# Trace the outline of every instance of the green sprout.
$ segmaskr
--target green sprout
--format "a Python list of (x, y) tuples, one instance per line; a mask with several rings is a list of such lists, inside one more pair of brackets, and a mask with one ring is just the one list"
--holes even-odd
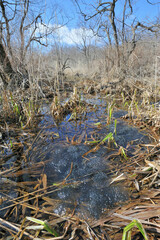
[(132, 229), (136, 226), (139, 230), (143, 236), (145, 240), (149, 240), (148, 239), (146, 232), (141, 223), (139, 220), (134, 219), (131, 223), (126, 226), (123, 230), (122, 240), (131, 240), (131, 233)]
[(31, 221), (40, 225), (41, 226), (32, 226), (27, 228), (29, 229), (33, 228), (31, 229), (44, 229), (48, 232), (55, 236), (56, 237), (58, 237), (59, 236), (57, 232), (49, 225), (50, 224), (46, 222), (48, 221), (44, 221), (31, 217), (27, 217), (26, 216), (27, 220)]
[(11, 148), (13, 148), (13, 144), (12, 140), (10, 140), (10, 144)]
[(20, 111), (18, 106), (17, 103), (14, 103), (13, 106), (13, 110), (16, 114), (16, 115), (20, 116)]
[(108, 105), (108, 115), (107, 124), (108, 126), (111, 122), (112, 118), (113, 108), (115, 105), (114, 101), (113, 103)]
[(100, 126), (101, 124), (101, 122), (98, 122), (93, 124), (96, 126)]
[(137, 113), (139, 113), (138, 101), (133, 102), (135, 103), (135, 108), (136, 106)]
[(111, 123), (112, 116), (113, 110), (113, 105), (109, 106), (108, 112), (110, 113), (108, 114), (109, 116), (108, 115), (107, 125)]
[(120, 152), (123, 157), (127, 160), (128, 160), (128, 158), (123, 147), (120, 147), (120, 151), (122, 152)]
[(114, 126), (114, 133), (116, 136), (117, 132), (117, 119), (115, 119)]
[(102, 143), (108, 141), (106, 140), (110, 141), (114, 139), (113, 134), (111, 131), (110, 133), (106, 135), (106, 137), (100, 142)]
[(97, 144), (101, 145), (102, 144), (108, 140), (108, 143), (113, 142), (117, 148), (117, 143), (116, 143), (112, 132), (109, 133), (105, 136), (106, 137), (101, 140), (87, 141), (84, 142), (87, 144)]

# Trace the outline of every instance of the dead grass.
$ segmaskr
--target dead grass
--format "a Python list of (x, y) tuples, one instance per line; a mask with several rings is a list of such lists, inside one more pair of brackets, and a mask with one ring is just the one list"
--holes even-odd
[[(0, 231), (1, 239), (6, 239), (6, 232), (14, 239), (95, 239), (121, 239), (122, 235), (122, 229), (134, 219), (140, 220), (148, 234), (149, 239), (158, 239), (160, 232), (160, 192), (159, 188), (160, 182), (160, 162), (159, 158), (160, 154), (159, 133), (160, 126), (159, 117), (159, 107), (157, 104), (149, 105), (148, 97), (143, 97), (141, 106), (137, 108), (135, 103), (139, 99), (132, 96), (135, 91), (125, 93), (125, 102), (128, 102), (128, 108), (132, 102), (132, 110), (134, 114), (123, 117), (130, 124), (135, 125), (141, 129), (146, 130), (150, 135), (154, 143), (137, 146), (133, 157), (124, 162), (115, 171), (115, 166), (113, 163), (112, 173), (116, 173), (115, 177), (124, 173), (125, 177), (117, 179), (116, 181), (123, 181), (124, 185), (129, 186), (131, 192), (130, 201), (120, 207), (110, 210), (107, 209), (103, 215), (99, 220), (88, 219), (87, 221), (82, 219), (75, 215), (74, 211), (67, 215), (62, 217), (54, 213), (53, 210), (56, 206), (56, 200), (50, 198), (49, 194), (58, 190), (68, 184), (68, 176), (64, 176), (64, 181), (56, 185), (48, 185), (47, 179), (47, 175), (42, 172), (46, 162), (37, 163), (27, 167), (22, 170), (19, 166), (15, 165), (7, 169), (3, 169), (2, 164), (5, 158), (1, 158), (1, 170), (0, 175), (4, 181), (8, 182), (9, 186), (14, 188), (18, 194), (17, 198), (12, 199), (5, 193), (1, 200), (1, 211), (5, 212), (4, 219), (0, 218), (0, 223), (1, 229)], [(46, 220), (50, 225), (53, 228), (58, 232), (59, 236), (57, 237), (47, 233), (47, 231), (41, 231), (33, 229), (29, 229), (28, 226), (32, 227), (34, 224), (28, 221), (25, 217), (30, 215), (38, 219)], [(71, 113), (75, 108), (75, 104), (79, 106), (79, 102), (77, 103), (77, 97), (73, 98), (65, 105), (59, 107), (55, 99), (50, 110), (55, 114), (60, 109), (59, 115), (64, 115), (67, 108)], [(38, 134), (27, 131), (28, 137), (34, 138), (31, 145), (30, 138), (26, 146), (23, 151), (23, 159), (27, 162), (27, 155), (33, 145), (35, 139), (41, 136), (41, 130)], [(32, 181), (13, 181), (19, 177), (28, 173), (34, 180)], [(14, 153), (24, 148), (21, 143), (13, 143)], [(5, 110), (9, 109), (10, 105), (4, 96)], [(132, 234), (136, 240), (139, 236), (136, 230)], [(3, 207), (2, 203), (8, 200), (8, 206)], [(114, 164), (114, 155), (112, 157)], [(121, 100), (124, 104), (122, 97)]]

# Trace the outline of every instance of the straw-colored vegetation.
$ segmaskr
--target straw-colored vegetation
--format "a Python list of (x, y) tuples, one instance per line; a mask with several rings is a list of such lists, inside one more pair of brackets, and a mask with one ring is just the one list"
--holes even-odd
[[(66, 141), (70, 144), (81, 144), (85, 138), (84, 144), (89, 144), (92, 146), (90, 152), (96, 151), (100, 145), (107, 144), (109, 148), (115, 147), (116, 151), (113, 155), (108, 154), (108, 159), (115, 159), (118, 155), (121, 159), (121, 164), (116, 167), (111, 162), (112, 176), (110, 184), (114, 184), (123, 181), (124, 185), (129, 186), (131, 193), (131, 199), (124, 205), (103, 215), (103, 218), (95, 221), (92, 219), (88, 221), (79, 218), (72, 213), (67, 216), (59, 216), (51, 211), (55, 206), (56, 202), (47, 195), (60, 189), (72, 185), (76, 185), (81, 183), (69, 181), (69, 175), (64, 176), (64, 182), (47, 185), (47, 175), (42, 172), (44, 162), (36, 163), (22, 170), (14, 164), (8, 168), (1, 171), (2, 180), (5, 185), (14, 186), (15, 191), (19, 193), (19, 197), (9, 200), (9, 205), (1, 208), (1, 211), (5, 211), (5, 217), (0, 219), (1, 224), (3, 231), (1, 231), (2, 237), (4, 230), (8, 232), (16, 239), (24, 237), (26, 239), (35, 239), (36, 235), (38, 239), (70, 239), (71, 236), (76, 239), (76, 236), (83, 236), (84, 240), (90, 237), (97, 239), (103, 239), (104, 234), (115, 239), (130, 239), (130, 237), (139, 234), (134, 226), (137, 226), (139, 230), (145, 239), (149, 239), (155, 232), (159, 233), (159, 192), (158, 188), (159, 184), (159, 161), (157, 157), (159, 152), (159, 131), (157, 114), (159, 110), (153, 105), (149, 106), (138, 104), (141, 100), (135, 91), (130, 99), (124, 101), (123, 94), (120, 94), (118, 102), (112, 97), (114, 104), (110, 104), (107, 108), (108, 116), (105, 124), (106, 126), (113, 122), (115, 129), (107, 135), (96, 140), (90, 140), (83, 136), (77, 140), (75, 138)], [(8, 120), (9, 131), (11, 130), (10, 121), (12, 125), (12, 130), (16, 131), (16, 138), (11, 135), (9, 145), (3, 145), (11, 149), (12, 153), (3, 157), (0, 162), (3, 163), (12, 156), (16, 154), (25, 161), (28, 161), (28, 153), (32, 151), (32, 147), (35, 141), (43, 136), (43, 132), (34, 133), (30, 125), (24, 123), (25, 128), (18, 123), (19, 119), (19, 111), (14, 110), (13, 97), (6, 101), (10, 105), (10, 111), (12, 118)], [(134, 125), (145, 131), (151, 138), (151, 144), (137, 145), (134, 153), (132, 157), (127, 156), (128, 149), (118, 145), (114, 139), (116, 132), (117, 124), (111, 113), (119, 106), (121, 100), (121, 108), (125, 108), (129, 113), (122, 118), (130, 124)], [(14, 178), (28, 173), (36, 179), (32, 182), (16, 182)], [(19, 217), (19, 225), (17, 225), (10, 220), (10, 217)], [(95, 124), (95, 128), (104, 128), (103, 123), (99, 122)], [(23, 129), (23, 133), (14, 126), (12, 120), (17, 123), (20, 129)], [(31, 112), (31, 103), (27, 103), (27, 113)], [(78, 116), (79, 103), (78, 101), (76, 110)], [(29, 123), (25, 114), (24, 122)], [(8, 198), (2, 197), (2, 203)], [(123, 236), (122, 235), (122, 230), (125, 226)], [(2, 129), (6, 131), (5, 124)], [(73, 96), (67, 103), (73, 100)], [(35, 121), (33, 116), (31, 123)], [(71, 120), (77, 122), (77, 118)], [(17, 142), (17, 136), (21, 141)], [(87, 157), (87, 152), (84, 157)], [(70, 172), (72, 172), (72, 165)], [(58, 120), (62, 121), (62, 118)]]
[[(160, 16), (151, 17), (150, 22), (145, 18), (138, 21), (136, 17), (136, 9), (132, 0), (126, 0), (98, 1), (89, 5), (89, 1), (79, 1), (73, 0), (82, 20), (78, 37), (79, 41), (70, 46), (65, 45), (56, 31), (68, 24), (69, 20), (59, 9), (64, 6), (50, 6), (48, 11), (47, 5), (43, 5), (44, 1), (25, 0), (21, 1), (2, 1), (0, 3), (0, 164), (0, 239), (33, 239), (37, 240), (52, 239), (87, 239), (102, 240), (111, 239), (118, 240), (143, 239), (147, 240), (159, 239), (160, 231), (160, 160), (160, 120), (159, 116), (160, 106), (160, 44), (159, 40), (160, 24)], [(107, 173), (110, 179), (109, 186), (122, 183), (129, 193), (129, 199), (121, 205), (117, 203), (113, 209), (104, 209), (103, 213), (97, 220), (92, 217), (83, 218), (76, 213), (76, 205), (74, 211), (68, 210), (63, 216), (55, 212), (60, 201), (52, 198), (51, 194), (70, 187), (76, 188), (82, 183), (81, 179), (77, 180), (70, 178), (75, 165), (71, 162), (70, 171), (63, 176), (63, 181), (49, 183), (45, 167), (49, 160), (43, 157), (43, 143), (50, 141), (54, 144), (61, 143), (67, 146), (74, 145), (81, 145), (90, 149), (83, 154), (84, 161), (90, 161), (89, 154), (93, 154), (102, 148), (106, 150), (105, 160), (109, 163), (109, 169)], [(148, 137), (148, 143), (140, 143), (135, 140), (134, 145), (130, 142), (124, 147), (122, 143), (117, 143), (119, 121), (123, 121), (130, 126), (134, 126)], [(59, 131), (62, 122), (65, 127), (69, 122), (77, 127), (85, 124), (84, 130), (79, 133), (66, 135)], [(102, 121), (98, 112), (102, 107), (97, 101), (105, 101), (104, 117)], [(159, 5), (159, 1), (146, 1), (148, 8)], [(127, 111), (119, 118), (115, 118), (114, 113), (119, 110)], [(91, 112), (97, 113), (97, 119), (94, 121), (88, 117)], [(31, 158), (33, 152), (37, 152), (41, 162)], [(120, 1), (122, 12), (117, 12)], [(92, 127), (93, 131), (87, 132), (88, 125)], [(49, 17), (50, 12), (55, 12)], [(92, 103), (92, 97), (96, 102)]]

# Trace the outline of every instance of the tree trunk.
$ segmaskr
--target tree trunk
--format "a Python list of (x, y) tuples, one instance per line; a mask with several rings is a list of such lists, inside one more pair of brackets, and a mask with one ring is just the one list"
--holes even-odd
[(4, 85), (5, 89), (8, 85), (10, 80), (15, 73), (11, 65), (9, 58), (8, 58), (4, 48), (1, 42), (0, 45), (0, 76)]
[(3, 44), (0, 41), (0, 77), (3, 83), (5, 90), (8, 86), (12, 89), (10, 90), (14, 90), (15, 88), (23, 86), (25, 89), (29, 87), (28, 75), (27, 71), (25, 71), (25, 75), (19, 72), (15, 72), (12, 67), (11, 63), (8, 57), (4, 48)]

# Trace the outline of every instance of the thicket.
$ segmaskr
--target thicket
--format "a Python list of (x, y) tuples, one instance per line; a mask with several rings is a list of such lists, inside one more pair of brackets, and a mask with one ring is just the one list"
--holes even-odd
[[(45, 96), (47, 90), (43, 89), (47, 86), (53, 91), (58, 88), (65, 88), (65, 82), (69, 85), (74, 85), (82, 79), (87, 81), (92, 80), (96, 83), (105, 83), (110, 82), (116, 79), (122, 83), (125, 79), (129, 83), (136, 80), (143, 82), (155, 83), (159, 79), (160, 53), (159, 32), (160, 28), (159, 15), (149, 22), (144, 21), (140, 22), (135, 18), (133, 22), (131, 17), (134, 12), (134, 3), (129, 0), (125, 0), (122, 6), (122, 14), (116, 9), (119, 2), (114, 0), (109, 2), (98, 1), (93, 8), (89, 8), (89, 4), (83, 10), (83, 3), (75, 1), (80, 13), (84, 20), (81, 27), (83, 30), (79, 36), (81, 41), (72, 46), (64, 44), (60, 37), (56, 37), (56, 31), (61, 27), (67, 23), (55, 24), (57, 17), (57, 12), (54, 5), (52, 14), (46, 21), (45, 16), (47, 9), (42, 1), (38, 3), (29, 0), (19, 1), (13, 0), (9, 2), (3, 1), (0, 2), (0, 14), (1, 18), (0, 23), (0, 82), (1, 90), (8, 89), (12, 91), (21, 88), (25, 89), (30, 87), (33, 94), (33, 88), (40, 96)], [(88, 35), (88, 29), (93, 32), (93, 35)], [(41, 9), (37, 8), (40, 3)], [(153, 4), (148, 2), (149, 6)], [(56, 12), (56, 17), (53, 13)]]

